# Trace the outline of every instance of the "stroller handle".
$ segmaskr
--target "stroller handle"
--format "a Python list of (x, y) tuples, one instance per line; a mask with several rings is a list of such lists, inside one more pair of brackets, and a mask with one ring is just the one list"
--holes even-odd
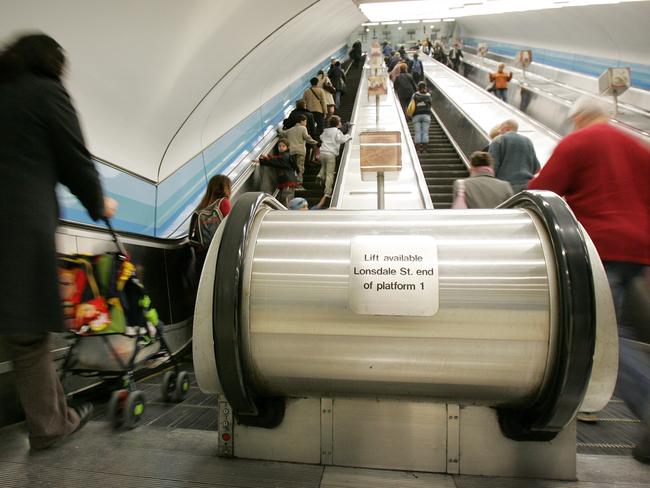
[(119, 239), (117, 234), (111, 224), (109, 218), (105, 217), (102, 217), (103, 222), (105, 223), (111, 234), (113, 242), (114, 242), (120, 254), (125, 257), (128, 257), (128, 254), (123, 244)]

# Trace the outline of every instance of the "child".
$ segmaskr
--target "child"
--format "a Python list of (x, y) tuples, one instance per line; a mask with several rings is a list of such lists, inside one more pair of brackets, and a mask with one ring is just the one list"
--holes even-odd
[(293, 198), (293, 188), (298, 186), (298, 176), (297, 178), (298, 167), (294, 159), (289, 152), (289, 143), (287, 139), (281, 138), (278, 142), (274, 153), (259, 157), (259, 165), (267, 167), (272, 171), (271, 178), (274, 182), (277, 189), (280, 190), (279, 200), (286, 205), (289, 199)]

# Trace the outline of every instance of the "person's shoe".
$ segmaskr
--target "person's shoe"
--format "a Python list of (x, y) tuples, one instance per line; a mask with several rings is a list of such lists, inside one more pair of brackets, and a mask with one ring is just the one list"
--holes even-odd
[(579, 412), (576, 417), (578, 421), (585, 423), (597, 423), (599, 419), (596, 413), (593, 413)]
[(73, 434), (85, 426), (92, 415), (94, 408), (91, 403), (86, 402), (78, 406), (72, 407), (77, 413), (79, 417), (79, 423), (71, 432), (66, 435), (51, 439), (45, 442), (36, 443), (32, 442), (29, 448), (33, 451), (40, 451), (58, 446), (60, 444), (67, 439)]
[(78, 415), (80, 420), (77, 426), (71, 433), (75, 433), (85, 426), (88, 421), (92, 415), (94, 408), (93, 403), (86, 402), (74, 407), (74, 408)]

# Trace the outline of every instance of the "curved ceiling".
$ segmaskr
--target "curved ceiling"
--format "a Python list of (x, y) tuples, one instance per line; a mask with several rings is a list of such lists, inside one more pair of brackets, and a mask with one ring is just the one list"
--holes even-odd
[[(159, 181), (190, 159), (291, 81), (345, 43), (349, 34), (365, 19), (352, 0), (275, 0), (271, 2), (251, 0), (113, 0), (105, 2), (93, 0), (2, 0), (0, 35), (4, 40), (17, 32), (39, 30), (50, 34), (67, 50), (70, 69), (66, 83), (77, 106), (91, 151), (95, 156), (153, 181)], [(214, 83), (223, 78), (215, 90)]]

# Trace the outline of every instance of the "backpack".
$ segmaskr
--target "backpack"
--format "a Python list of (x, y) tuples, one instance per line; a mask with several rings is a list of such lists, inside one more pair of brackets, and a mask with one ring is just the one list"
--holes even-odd
[(217, 229), (224, 218), (219, 206), (225, 197), (217, 200), (203, 209), (197, 210), (192, 214), (189, 233), (188, 237), (191, 244), (200, 250), (207, 251), (211, 241)]

